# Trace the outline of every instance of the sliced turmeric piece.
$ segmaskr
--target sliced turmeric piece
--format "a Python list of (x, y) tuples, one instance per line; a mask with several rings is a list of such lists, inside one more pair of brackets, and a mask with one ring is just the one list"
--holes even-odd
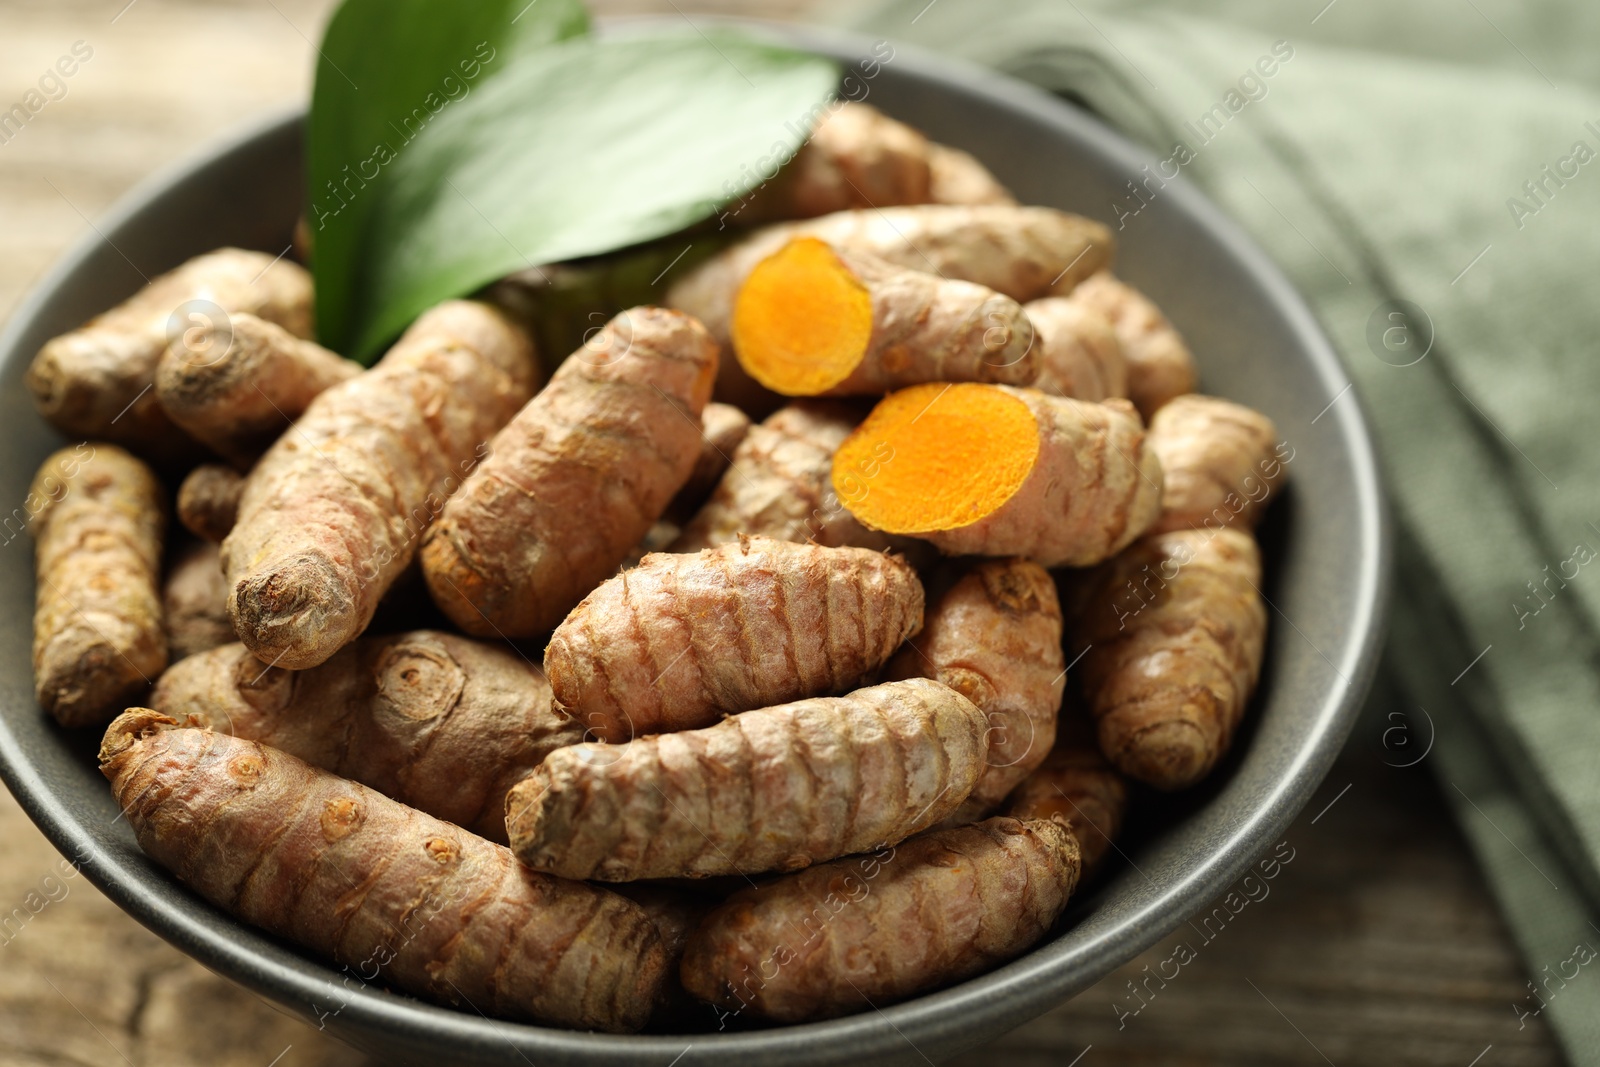
[[(832, 489), (831, 474), (834, 452), (861, 421), (863, 411), (839, 401), (803, 401), (788, 404), (751, 429), (733, 454), (730, 466), (711, 496), (670, 547), (671, 552), (694, 552), (735, 541), (743, 534), (799, 542), (812, 541), (823, 546), (907, 550), (913, 542), (868, 529), (855, 519)], [(859, 475), (872, 473), (877, 467), (871, 466)]]
[(242, 467), (248, 466), (302, 414), (311, 401), (324, 390), (360, 374), (361, 365), (296, 336), (274, 323), (240, 312), (220, 321), (197, 325), (167, 348), (155, 370), (155, 392), (168, 416), (193, 437)]
[(537, 365), (528, 335), (500, 311), (479, 301), (450, 301), (423, 314), (374, 368), (318, 395), (290, 432), (282, 435), (255, 466), (244, 487), (236, 525), (222, 545), (230, 591), (229, 605), (239, 639), (266, 662), (294, 670), (322, 663), (365, 630), (385, 592), (410, 565), (421, 538), (451, 495), (482, 460), (490, 437), (528, 400), (537, 383)]
[(1081, 280), (1110, 265), (1114, 244), (1110, 230), (1096, 221), (1048, 208), (1007, 205), (946, 205), (941, 204), (840, 212), (807, 221), (766, 227), (685, 274), (668, 289), (666, 304), (697, 316), (724, 348), (716, 396), (743, 408), (754, 417), (763, 417), (783, 404), (781, 399), (746, 373), (732, 351), (730, 326), (737, 294), (752, 269), (797, 236), (813, 236), (840, 250), (873, 255), (904, 268), (972, 282), (1022, 302), (1071, 291)]
[(239, 501), (243, 491), (245, 476), (227, 464), (207, 463), (194, 467), (179, 485), (175, 509), (179, 522), (194, 535), (204, 540), (219, 543), (223, 541), (236, 523)]
[(1018, 303), (981, 286), (899, 267), (866, 254), (839, 251), (812, 237), (798, 237), (755, 267), (739, 292), (731, 325), (733, 347), (740, 363), (757, 382), (786, 396), (869, 395), (926, 381), (984, 381), (1024, 384), (1035, 376), (1031, 326)]
[(488, 456), (449, 500), (423, 544), (422, 565), (433, 600), (459, 627), (479, 636), (526, 637), (550, 630), (594, 587), (613, 573), (652, 526), (691, 473), (701, 452), (701, 416), (716, 372), (716, 346), (695, 319), (678, 312), (644, 306), (621, 313), (559, 369), (547, 387), (495, 436)]
[(48, 457), (34, 477), (25, 505), (36, 542), (36, 586), (32, 652), (35, 692), (40, 705), (66, 727), (102, 725), (150, 686), (166, 665), (168, 656), (159, 587), (165, 504), (160, 484), (146, 465), (114, 444), (86, 443), (65, 448)]
[(947, 564), (932, 581), (933, 587), (946, 586), (927, 610), (924, 628), (891, 663), (887, 673), (890, 678), (925, 677), (939, 680), (969, 699), (984, 713), (988, 727), (988, 750), (982, 775), (953, 819), (968, 823), (988, 815), (1053, 748), (1066, 675), (1062, 644), (1062, 618), (1053, 579), (1041, 566), (1026, 559), (1012, 558)]
[(1048, 297), (1030, 302), (1023, 307), (1034, 329), (1038, 375), (1029, 385), (1047, 394), (1091, 401), (1128, 396), (1128, 373), (1120, 342), (1109, 319), (1083, 302), (1071, 298)]
[[(1132, 406), (1122, 399), (1096, 404), (1048, 396), (1033, 390), (970, 383), (934, 384), (911, 387), (886, 397), (835, 454), (833, 484), (857, 518), (873, 529), (921, 537), (949, 554), (1023, 555), (1046, 567), (1087, 566), (1114, 555), (1152, 525), (1159, 511), (1162, 473)], [(884, 457), (862, 491), (848, 497), (844, 479), (874, 456)]]
[(1177, 396), (1193, 392), (1197, 386), (1197, 373), (1193, 356), (1183, 339), (1167, 318), (1151, 300), (1107, 271), (1099, 271), (1070, 292), (1074, 300), (1101, 312), (1112, 322), (1124, 353), (1127, 369), (1128, 395), (1148, 423), (1161, 407)]
[(260, 662), (241, 644), (229, 643), (177, 663), (163, 674), (150, 699), (153, 708), (187, 725), (202, 726), (270, 745), (326, 770), (368, 785), (395, 799), (504, 844), (507, 790), (553, 751), (583, 740), (583, 729), (553, 707), (550, 689), (541, 671), (514, 652), (457, 635), (421, 630), (358, 640), (321, 665), (304, 671), (289, 671)]
[(1067, 739), (1050, 752), (1042, 764), (1027, 776), (1006, 799), (1002, 814), (1020, 820), (1054, 820), (1070, 828), (1080, 847), (1084, 879), (1089, 877), (1106, 856), (1121, 829), (1128, 802), (1127, 782), (1102, 754), (1093, 739)]
[(24, 379), (41, 414), (68, 436), (114, 441), (156, 461), (175, 461), (193, 456), (193, 441), (174, 425), (151, 388), (157, 364), (170, 341), (235, 314), (249, 314), (274, 323), (298, 337), (312, 336), (312, 288), (310, 275), (299, 265), (264, 253), (225, 248), (195, 258), (157, 278), (120, 305), (44, 345), (30, 366)]
[(834, 857), (893, 844), (940, 821), (959, 806), (984, 770), (987, 722), (973, 703), (940, 682), (917, 678), (857, 690), (846, 696), (815, 698), (734, 715), (714, 726), (637, 739), (619, 747), (592, 743), (557, 751), (511, 791), (505, 810), (513, 851), (531, 868), (566, 877), (618, 881), (677, 876), (701, 877), (796, 869)]
[(670, 287), (666, 303), (698, 317), (720, 342), (727, 343), (735, 299), (749, 272), (796, 237), (814, 237), (841, 251), (869, 254), (902, 267), (979, 284), (1021, 302), (1071, 293), (1083, 280), (1109, 266), (1115, 249), (1111, 230), (1096, 221), (1050, 208), (1012, 205), (952, 205), (943, 204), (839, 212), (811, 220), (765, 227), (689, 272)]
[(636, 903), (605, 889), (532, 872), (518, 864), (507, 849), (262, 744), (202, 729), (186, 728), (150, 709), (132, 709), (111, 724), (100, 749), (101, 769), (143, 850), (204, 899), (255, 926), (429, 1001), (469, 1007), (490, 1016), (609, 1031), (634, 1032), (644, 1025), (668, 977), (662, 941), (651, 919)]
[(1077, 884), (1080, 870), (1079, 850), (1069, 830), (1053, 822), (993, 818), (977, 824), (927, 832), (896, 846), (823, 864), (740, 891), (709, 915), (691, 936), (680, 971), (689, 993), (720, 1008), (723, 1019), (747, 1012), (757, 1018), (796, 1023), (870, 1010), (982, 972), (1023, 953), (1053, 927)]
[(1179, 790), (1203, 779), (1228, 749), (1259, 676), (1266, 634), (1266, 614), (1259, 591), (1261, 568), (1259, 549), (1251, 535), (1233, 529), (1173, 531), (1138, 540), (1099, 575), (1077, 632), (1077, 643), (1089, 645), (1077, 674), (1088, 706), (1097, 722), (1100, 747), (1115, 766), (1126, 775), (1162, 790)]
[(1155, 531), (1235, 525), (1242, 530), (1253, 529), (1285, 475), (1276, 427), (1267, 416), (1242, 405), (1208, 396), (1188, 395), (1175, 398), (1159, 410), (1150, 424), (1148, 438), (1165, 471), (1162, 514), (1155, 527)]
[(912, 566), (893, 556), (860, 549), (797, 544), (756, 537), (693, 554), (655, 554), (592, 591), (554, 633), (545, 652), (545, 669), (559, 703), (602, 741), (618, 742), (652, 733), (706, 727), (722, 716), (808, 697), (846, 692), (868, 678), (922, 625), (923, 589)]

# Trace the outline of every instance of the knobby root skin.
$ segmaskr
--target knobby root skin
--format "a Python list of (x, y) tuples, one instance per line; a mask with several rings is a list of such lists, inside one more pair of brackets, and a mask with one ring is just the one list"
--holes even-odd
[(1077, 644), (1090, 644), (1077, 674), (1088, 706), (1097, 722), (1100, 748), (1123, 774), (1162, 790), (1184, 789), (1205, 777), (1228, 749), (1260, 672), (1266, 632), (1266, 613), (1260, 596), (1261, 560), (1254, 538), (1235, 529), (1174, 531), (1144, 538), (1123, 553), (1099, 575), (1086, 613), (1080, 622)]
[(1062, 743), (1007, 797), (1002, 814), (1020, 820), (1052, 820), (1064, 824), (1073, 834), (1080, 848), (1084, 878), (1097, 868), (1120, 833), (1128, 802), (1128, 784), (1092, 741)]
[(1148, 435), (1150, 446), (1160, 459), (1165, 476), (1161, 514), (1154, 531), (1234, 525), (1243, 530), (1252, 530), (1287, 473), (1278, 451), (1279, 439), (1275, 425), (1267, 416), (1242, 405), (1208, 396), (1184, 395), (1163, 406), (1151, 422)]
[(735, 300), (750, 271), (797, 236), (812, 236), (840, 250), (873, 255), (904, 268), (976, 283), (1020, 302), (1069, 292), (1082, 280), (1110, 265), (1114, 244), (1111, 231), (1098, 222), (1053, 209), (999, 205), (929, 205), (840, 212), (816, 219), (766, 227), (686, 274), (669, 288), (665, 302), (700, 319), (724, 348), (716, 395), (761, 418), (783, 403), (743, 371), (731, 348), (731, 323)]
[(739, 292), (731, 325), (733, 348), (743, 369), (766, 388), (791, 396), (880, 395), (889, 390), (928, 381), (983, 381), (1022, 385), (1036, 376), (1032, 328), (1019, 303), (986, 287), (898, 266), (869, 254), (835, 249), (814, 237), (797, 237), (755, 267)]
[(801, 401), (788, 404), (752, 428), (732, 454), (732, 462), (706, 504), (693, 516), (669, 551), (694, 552), (735, 541), (743, 534), (798, 542), (813, 541), (824, 546), (906, 550), (910, 541), (867, 529), (852, 516), (833, 489), (831, 478), (833, 454), (859, 423), (864, 411), (839, 401)]
[(155, 372), (155, 393), (168, 416), (191, 436), (242, 468), (248, 467), (294, 421), (318, 394), (359, 374), (363, 367), (257, 316), (238, 313), (218, 322), (198, 325), (173, 341), (161, 357)]
[(116, 445), (96, 442), (69, 446), (51, 455), (37, 471), (25, 503), (36, 542), (36, 590), (32, 652), (35, 692), (39, 704), (66, 727), (101, 726), (147, 689), (168, 663), (160, 590), (165, 501), (160, 483), (146, 465)]
[(690, 475), (674, 496), (665, 513), (666, 518), (681, 526), (692, 518), (716, 488), (729, 468), (733, 456), (753, 425), (749, 416), (740, 408), (724, 403), (706, 403), (701, 415), (701, 435), (700, 450)]
[(1197, 373), (1193, 355), (1177, 331), (1151, 300), (1107, 271), (1101, 271), (1083, 281), (1071, 294), (1074, 300), (1097, 310), (1112, 322), (1123, 351), (1127, 369), (1128, 395), (1148, 423), (1160, 408), (1177, 396), (1194, 392), (1197, 386)]
[(956, 816), (969, 823), (987, 814), (1043, 760), (1054, 744), (1066, 675), (1062, 644), (1063, 623), (1053, 578), (1038, 564), (1018, 557), (947, 564), (931, 584), (945, 587), (928, 608), (924, 629), (889, 665), (889, 678), (925, 677), (935, 679), (962, 694), (983, 712), (987, 728), (987, 754), (983, 772)]
[[(1126, 400), (1114, 399), (1098, 404), (1048, 396), (1035, 390), (968, 383), (911, 387), (886, 397), (834, 455), (833, 486), (863, 524), (886, 532), (920, 537), (950, 555), (1025, 556), (1046, 567), (1091, 565), (1115, 555), (1151, 526), (1159, 514), (1162, 473), (1136, 412)], [(852, 473), (876, 455), (888, 456), (858, 494), (848, 489)]]
[(231, 643), (236, 639), (227, 609), (227, 585), (221, 568), (220, 551), (216, 544), (205, 541), (190, 542), (177, 556), (164, 583), (162, 598), (165, 630), (170, 659), (174, 662)]
[(844, 211), (809, 220), (765, 227), (680, 278), (668, 291), (667, 304), (697, 316), (719, 341), (727, 342), (735, 299), (751, 269), (798, 236), (814, 237), (842, 251), (872, 255), (904, 268), (972, 282), (1024, 303), (1050, 295), (1068, 295), (1086, 279), (1110, 266), (1115, 243), (1110, 229), (1091, 219), (1050, 208), (996, 204), (992, 205), (927, 205)]
[(263, 662), (303, 670), (323, 662), (366, 629), (382, 596), (413, 560), (419, 542), (450, 496), (483, 460), (491, 436), (530, 398), (537, 384), (537, 362), (526, 334), (500, 311), (480, 302), (452, 301), (424, 313), (374, 368), (322, 393), (253, 468), (243, 491), (236, 525), (222, 545), (230, 589), (229, 606), (239, 637)]
[(944, 818), (964, 800), (984, 769), (987, 724), (981, 710), (943, 683), (917, 678), (864, 688), (842, 697), (819, 697), (735, 715), (712, 727), (641, 738), (619, 746), (590, 743), (555, 752), (507, 799), (507, 823), (514, 853), (531, 868), (566, 877), (618, 881), (685, 875), (692, 877), (786, 871), (900, 841)]
[(977, 158), (961, 149), (930, 142), (928, 157), (930, 173), (930, 200), (935, 204), (1017, 206), (1017, 200)]
[(692, 317), (660, 308), (638, 307), (619, 314), (587, 345), (569, 357), (545, 388), (492, 441), (489, 455), (451, 499), (423, 543), (422, 565), (433, 600), (457, 626), (477, 636), (530, 637), (553, 629), (587, 592), (614, 573), (663, 512), (693, 470), (701, 449), (701, 413), (710, 395), (716, 369), (716, 345)]
[(244, 489), (245, 476), (227, 464), (205, 463), (193, 468), (181, 483), (177, 494), (176, 513), (180, 524), (196, 536), (207, 541), (219, 543), (225, 539), (236, 523), (239, 501)]
[(1025, 304), (1024, 309), (1033, 327), (1038, 374), (1029, 385), (1047, 394), (1097, 402), (1128, 395), (1128, 374), (1122, 349), (1109, 318), (1083, 302), (1065, 297), (1048, 297)]
[(203, 304), (185, 308), (193, 300), (217, 306), (227, 315), (248, 314), (272, 322), (298, 337), (312, 336), (312, 288), (310, 275), (300, 266), (264, 253), (225, 248), (198, 257), (155, 279), (119, 306), (48, 342), (35, 357), (24, 379), (42, 416), (69, 436), (113, 441), (160, 462), (192, 457), (195, 445), (169, 418), (151, 386), (157, 365), (173, 336), (210, 323), (218, 314)]
[(1015, 199), (975, 157), (965, 151), (929, 141), (923, 134), (863, 103), (845, 101), (815, 128), (810, 138), (771, 181), (734, 206), (727, 219), (743, 225), (786, 219), (804, 219), (843, 210), (922, 204), (1016, 205)]
[(922, 626), (923, 590), (914, 568), (896, 556), (867, 550), (792, 543), (755, 537), (692, 554), (651, 554), (640, 565), (597, 586), (555, 631), (545, 652), (545, 669), (559, 704), (602, 742), (621, 742), (648, 734), (709, 726), (720, 717), (809, 697), (848, 692), (876, 672)]
[(680, 970), (689, 993), (728, 1012), (788, 1023), (818, 1020), (870, 1009), (969, 977), (1018, 956), (1045, 935), (1061, 915), (1080, 875), (1079, 850), (1070, 832), (1055, 822), (994, 818), (976, 824), (928, 832), (890, 848), (821, 865), (739, 892), (705, 919), (692, 936)]
[[(705, 1010), (683, 989), (679, 974), (682, 957), (691, 934), (721, 899), (660, 882), (615, 883), (610, 888), (638, 904), (649, 916), (662, 940), (668, 976), (663, 984), (661, 997), (652, 1016), (652, 1022), (660, 1024), (663, 1029), (674, 1032), (682, 1028), (690, 1013), (703, 1014)], [(739, 886), (747, 884), (740, 878)]]
[(203, 727), (269, 745), (325, 770), (361, 782), (401, 802), (504, 844), (506, 793), (553, 750), (582, 741), (583, 729), (553, 708), (549, 686), (538, 669), (507, 649), (432, 630), (360, 639), (318, 667), (296, 672), (260, 662), (241, 644), (231, 643), (177, 663), (161, 677), (150, 700), (155, 710), (187, 725)]
[(101, 768), (144, 851), (204, 898), (238, 918), (417, 996), (440, 1003), (470, 1006), (486, 1015), (608, 1031), (636, 1031), (644, 1025), (667, 977), (665, 955), (655, 926), (640, 906), (607, 890), (527, 871), (509, 850), (269, 747), (207, 730), (175, 727), (171, 718), (147, 709), (132, 709), (112, 724), (101, 747)]
[(868, 105), (845, 100), (822, 120), (790, 161), (781, 168), (776, 176), (734, 206), (727, 219), (742, 225), (781, 220), (810, 218), (848, 209), (927, 203), (932, 200), (931, 145), (923, 134)]

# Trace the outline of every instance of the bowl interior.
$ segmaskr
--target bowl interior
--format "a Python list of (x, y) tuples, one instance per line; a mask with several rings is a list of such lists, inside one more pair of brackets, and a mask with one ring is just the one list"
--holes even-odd
[[(36, 706), (31, 689), (32, 554), (24, 503), (33, 470), (62, 440), (35, 413), (19, 379), (41, 343), (130, 295), (145, 279), (221, 244), (283, 252), (301, 201), (300, 115), (282, 118), (135, 192), (53, 271), (0, 336), (0, 498), (13, 508), (0, 538), (0, 603), (13, 605), (0, 620), (0, 772), (36, 822), (118, 905), (201, 962), (390, 1062), (520, 1064), (672, 1062), (688, 1048), (684, 1063), (921, 1062), (972, 1046), (1051, 1007), (1149, 946), (1223, 891), (1274, 843), (1315, 789), (1347, 734), (1374, 667), (1388, 555), (1374, 458), (1356, 397), (1313, 318), (1276, 268), (1184, 180), (1174, 181), (1121, 232), (1117, 270), (1159, 302), (1189, 341), (1202, 367), (1202, 389), (1266, 411), (1293, 452), (1289, 482), (1264, 528), (1272, 622), (1263, 680), (1238, 750), (1208, 786), (1162, 808), (1166, 817), (1136, 826), (1121, 860), (1076, 902), (1060, 933), (1020, 960), (936, 994), (829, 1022), (781, 1028), (718, 1027), (711, 1013), (695, 1033), (625, 1037), (573, 1033), (499, 1022), (436, 1007), (368, 985), (237, 923), (187, 892), (139, 851), (92, 759), (97, 737), (60, 731)], [(1112, 204), (1151, 158), (1070, 105), (997, 76), (932, 59), (896, 43), (891, 60), (878, 42), (815, 31), (770, 28), (762, 31), (836, 57), (847, 65), (846, 92), (978, 156), (1027, 203), (1050, 204), (1116, 224)]]

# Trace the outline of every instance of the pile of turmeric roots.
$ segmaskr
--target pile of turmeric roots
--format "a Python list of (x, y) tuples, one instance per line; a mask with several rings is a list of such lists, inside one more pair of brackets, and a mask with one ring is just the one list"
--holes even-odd
[[(313, 342), (311, 276), (292, 261), (229, 248), (195, 258), (39, 353), (27, 377), (40, 411), (76, 443), (45, 460), (28, 501), (39, 574), (33, 658), (39, 703), (65, 726), (105, 729), (101, 766), (142, 847), (199, 895), (247, 922), (417, 996), (502, 1017), (611, 1032), (821, 1019), (895, 1001), (972, 976), (1017, 956), (1054, 928), (1075, 888), (1113, 849), (1131, 787), (1180, 790), (1206, 777), (1229, 747), (1257, 679), (1266, 631), (1255, 525), (1293, 457), (1263, 414), (1200, 394), (1186, 343), (1152, 302), (1109, 273), (1114, 243), (1105, 226), (1055, 209), (1020, 206), (977, 161), (857, 103), (837, 108), (775, 180), (729, 211), (749, 235), (673, 281), (662, 306), (625, 309), (545, 377), (528, 322), (488, 295), (427, 311), (370, 370)], [(167, 538), (169, 485), (186, 535)]]

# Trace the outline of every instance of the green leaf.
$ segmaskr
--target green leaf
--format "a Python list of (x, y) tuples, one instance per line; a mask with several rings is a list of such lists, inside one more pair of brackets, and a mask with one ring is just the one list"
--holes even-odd
[(510, 275), (488, 289), (490, 298), (511, 309), (519, 318), (529, 324), (548, 378), (562, 361), (619, 312), (635, 306), (660, 303), (671, 284), (742, 236), (734, 228), (699, 227), (641, 245), (600, 256), (546, 265)]
[(581, 0), (345, 0), (331, 19), (320, 48), (307, 135), (308, 216), (313, 238), (319, 338), (342, 352), (352, 339), (351, 294), (357, 277), (363, 236), (392, 162), (420, 132), (482, 90), (484, 86), (523, 57), (558, 40), (587, 33), (588, 19)]
[(579, 257), (601, 254), (671, 234), (714, 214), (718, 207), (760, 184), (800, 147), (837, 83), (838, 71), (831, 62), (724, 31), (695, 34), (571, 40), (520, 57), (514, 66), (436, 118), (388, 167), (388, 178), (365, 221), (361, 266), (350, 310), (351, 356), (369, 358), (422, 311), (439, 301), (468, 293), (514, 272)]

